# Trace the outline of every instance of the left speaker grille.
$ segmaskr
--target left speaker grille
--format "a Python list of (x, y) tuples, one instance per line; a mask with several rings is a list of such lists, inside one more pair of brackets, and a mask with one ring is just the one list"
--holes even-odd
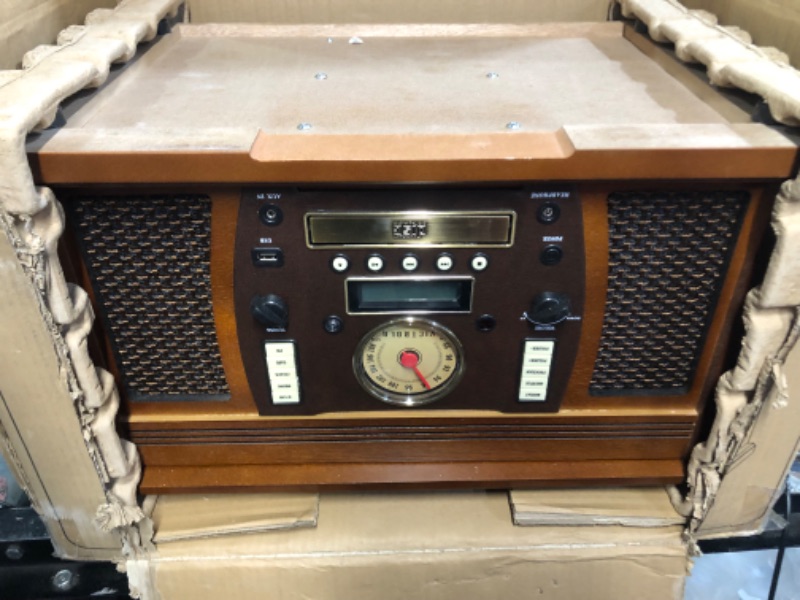
[(212, 308), (210, 269), (211, 201), (208, 197), (197, 195), (171, 195), (165, 196), (109, 197), (74, 197), (67, 205), (93, 286), (96, 302), (112, 344), (128, 398), (132, 400), (220, 400), (229, 398), (229, 390), (221, 362)]

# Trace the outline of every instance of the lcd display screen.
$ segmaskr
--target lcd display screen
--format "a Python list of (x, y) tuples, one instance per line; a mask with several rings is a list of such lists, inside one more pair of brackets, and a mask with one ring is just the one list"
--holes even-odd
[(473, 278), (448, 278), (410, 279), (348, 279), (347, 287), (348, 312), (352, 314), (367, 313), (390, 313), (467, 312), (471, 310)]

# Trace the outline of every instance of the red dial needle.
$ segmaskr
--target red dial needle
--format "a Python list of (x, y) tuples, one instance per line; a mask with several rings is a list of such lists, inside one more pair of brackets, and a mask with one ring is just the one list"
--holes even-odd
[(400, 360), (402, 367), (411, 368), (419, 379), (428, 390), (432, 388), (418, 368), (419, 358), (416, 353), (408, 351), (403, 351), (400, 356)]

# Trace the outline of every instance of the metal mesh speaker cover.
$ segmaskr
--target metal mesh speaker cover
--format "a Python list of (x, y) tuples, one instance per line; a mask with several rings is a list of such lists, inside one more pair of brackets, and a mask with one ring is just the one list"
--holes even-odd
[(212, 400), (229, 398), (229, 390), (222, 366), (216, 335), (211, 299), (210, 252), (211, 201), (205, 196), (172, 195), (166, 196), (110, 197), (86, 197), (72, 199), (68, 206), (92, 282), (96, 300), (115, 353), (118, 366), (129, 400)]
[(591, 394), (600, 395), (640, 393), (684, 393), (690, 386), (727, 265), (749, 197), (747, 193), (716, 192), (712, 193), (691, 192), (687, 193), (615, 193), (608, 198), (609, 245), (609, 278), (603, 330), (590, 388)]

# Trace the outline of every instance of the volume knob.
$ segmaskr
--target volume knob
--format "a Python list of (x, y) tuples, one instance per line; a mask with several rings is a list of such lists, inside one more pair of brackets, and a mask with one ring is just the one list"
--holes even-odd
[(561, 293), (545, 291), (535, 296), (531, 303), (529, 311), (525, 313), (525, 317), (530, 323), (540, 325), (554, 325), (566, 319), (570, 313), (570, 305), (568, 296)]
[(280, 296), (273, 294), (268, 294), (264, 296), (254, 296), (251, 301), (250, 306), (251, 313), (256, 320), (268, 329), (277, 330), (285, 330), (288, 324), (288, 307), (286, 303)]

